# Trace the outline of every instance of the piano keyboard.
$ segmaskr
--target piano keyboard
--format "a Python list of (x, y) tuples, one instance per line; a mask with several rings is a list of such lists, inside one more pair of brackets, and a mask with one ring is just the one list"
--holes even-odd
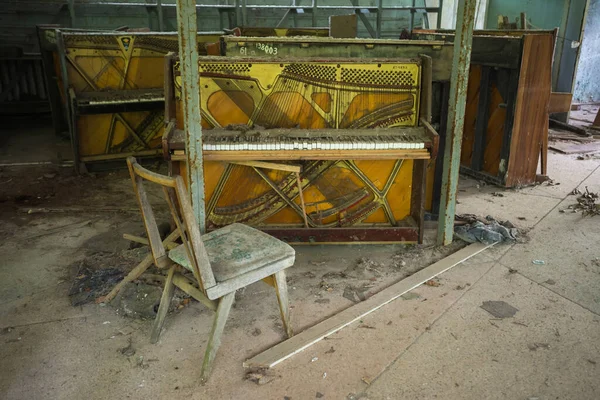
[(203, 150), (208, 151), (281, 151), (296, 150), (300, 151), (305, 150), (384, 150), (407, 149), (425, 149), (425, 143), (422, 138), (415, 135), (404, 135), (402, 136), (353, 136), (341, 138), (329, 138), (325, 137), (317, 138), (290, 138), (286, 137), (274, 138), (250, 137), (210, 137), (205, 139), (203, 145)]
[[(348, 129), (270, 129), (239, 131), (220, 128), (203, 131), (203, 155), (205, 160), (235, 161), (252, 160), (340, 160), (344, 159), (359, 160), (400, 159), (430, 159), (435, 146), (432, 136), (422, 127), (412, 127), (408, 128)], [(168, 135), (167, 144), (169, 151), (174, 151), (172, 159), (185, 159), (185, 132), (174, 128), (172, 134)]]

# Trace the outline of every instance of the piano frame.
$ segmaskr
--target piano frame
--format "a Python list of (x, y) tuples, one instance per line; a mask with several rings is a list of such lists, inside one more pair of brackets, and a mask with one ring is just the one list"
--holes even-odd
[[(38, 26), (38, 34), (55, 131), (58, 135), (67, 130), (70, 137), (77, 171), (97, 168), (116, 161), (120, 164), (126, 156), (160, 156), (160, 149), (164, 117), (163, 70), (163, 58), (168, 52), (178, 49), (177, 33), (104, 31), (83, 30), (62, 28), (56, 25)], [(222, 32), (198, 32), (199, 52), (206, 54), (206, 43), (219, 41)], [(144, 74), (136, 73), (140, 68), (144, 69)], [(76, 57), (81, 57), (82, 62), (78, 63)]]
[[(402, 157), (409, 158), (413, 165), (410, 184), (403, 185), (410, 193), (410, 209), (408, 217), (400, 221), (394, 220), (392, 215), (393, 226), (365, 226), (361, 225), (326, 227), (317, 226), (306, 213), (299, 170), (294, 170), (294, 165), (278, 163), (275, 161), (299, 159), (297, 155), (278, 155), (270, 157), (272, 151), (261, 154), (243, 154), (230, 151), (227, 160), (230, 165), (243, 165), (253, 168), (271, 187), (279, 195), (280, 199), (304, 218), (304, 227), (282, 226), (256, 226), (261, 230), (290, 243), (300, 244), (361, 243), (422, 243), (425, 209), (427, 167), (430, 161), (434, 162), (437, 155), (438, 141), (438, 134), (431, 125), (431, 87), (432, 65), (430, 57), (422, 56), (422, 62), (418, 124), (429, 138), (428, 152), (418, 151), (397, 151), (387, 157), (396, 161), (394, 169), (396, 174), (403, 162)], [(175, 96), (175, 87), (173, 74), (167, 74), (178, 60), (176, 55), (170, 53), (165, 59), (165, 122), (167, 127), (163, 136), (163, 155), (169, 162), (171, 172), (186, 176), (185, 134)], [(261, 171), (266, 168), (275, 170), (282, 169), (296, 175), (298, 182), (297, 188), (284, 193)], [(352, 150), (343, 150), (337, 157), (332, 156), (330, 162), (342, 164), (360, 175), (360, 170), (349, 160)], [(369, 186), (379, 200), (385, 202), (386, 190), (389, 190), (396, 175), (391, 174), (383, 189), (379, 190), (365, 181), (365, 186)], [(218, 196), (213, 191), (212, 196), (207, 195), (207, 220), (215, 206)], [(334, 129), (336, 135), (356, 135), (357, 129)], [(386, 157), (382, 151), (377, 153), (363, 154), (363, 158), (379, 160)], [(212, 154), (205, 150), (203, 155), (205, 163), (212, 159), (224, 159), (223, 155)], [(302, 158), (324, 160), (315, 153)], [(219, 134), (210, 130), (204, 130), (203, 135)], [(300, 195), (301, 205), (296, 204), (293, 199)], [(391, 214), (389, 207), (382, 206), (387, 215)], [(223, 190), (220, 183), (214, 190)], [(323, 134), (327, 130), (319, 129), (319, 133)], [(207, 223), (207, 229), (211, 231), (211, 224)], [(367, 60), (376, 64), (378, 60)], [(296, 128), (297, 132), (307, 132)], [(210, 173), (205, 170), (205, 176)], [(246, 156), (253, 156), (251, 160)]]

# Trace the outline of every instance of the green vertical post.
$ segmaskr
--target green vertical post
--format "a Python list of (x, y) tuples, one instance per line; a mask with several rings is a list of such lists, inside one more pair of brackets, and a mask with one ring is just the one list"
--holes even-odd
[(247, 4), (247, 0), (242, 0), (242, 22), (243, 26), (248, 26)]
[(317, 19), (318, 9), (317, 11), (318, 5), (318, 0), (312, 0), (312, 27), (317, 27)]
[(447, 245), (452, 242), (460, 164), (461, 150), (470, 64), (474, 23), (477, 0), (459, 0), (458, 6), (450, 89), (446, 136), (443, 163), (442, 189), (438, 225), (438, 244)]
[(383, 0), (377, 0), (377, 5), (376, 26), (376, 36), (377, 38), (381, 38), (382, 27), (383, 9)]
[(236, 15), (235, 13), (236, 19), (236, 27), (240, 27), (243, 25), (241, 11), (241, 7), (240, 0), (235, 0), (234, 5), (235, 5)]
[(164, 32), (164, 18), (163, 13), (162, 0), (157, 0), (156, 4), (157, 10), (157, 14), (159, 30), (160, 32)]
[(196, 0), (177, 0), (176, 4), (177, 10), (177, 23), (179, 46), (180, 69), (181, 73), (184, 125), (186, 136), (187, 172), (192, 205), (201, 233), (205, 233), (205, 208), (201, 121), (200, 108), (199, 73), (198, 64), (199, 58), (197, 36)]
[(409, 32), (412, 32), (414, 28), (414, 16), (416, 11), (415, 8), (416, 4), (416, 0), (412, 0), (410, 12), (409, 28)]
[(68, 0), (68, 7), (70, 18), (71, 26), (69, 27), (73, 28), (76, 28), (77, 26), (76, 21), (75, 4), (75, 0)]

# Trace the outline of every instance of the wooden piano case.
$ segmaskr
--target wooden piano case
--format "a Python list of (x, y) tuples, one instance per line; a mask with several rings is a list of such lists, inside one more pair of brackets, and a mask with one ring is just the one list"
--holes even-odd
[[(376, 152), (347, 151), (336, 158), (313, 152), (311, 156), (295, 157), (282, 150), (266, 150), (245, 160), (231, 156), (234, 152), (204, 152), (206, 214), (208, 230), (235, 222), (247, 223), (292, 243), (422, 242), (427, 165), (437, 151), (437, 135), (428, 122), (430, 117), (431, 64), (427, 57), (423, 67), (421, 59), (399, 60), (288, 60), (208, 58), (199, 60), (203, 136), (210, 139), (225, 129), (241, 131), (239, 136), (282, 137), (282, 129), (291, 135), (304, 132), (308, 140), (314, 135), (342, 138), (380, 130), (414, 130), (427, 148), (384, 157)], [(163, 138), (163, 148), (175, 171), (185, 176), (185, 150), (181, 108), (179, 66), (176, 56), (167, 56), (166, 62), (173, 73), (166, 80), (166, 117), (170, 127)], [(358, 154), (351, 159), (345, 155)]]
[[(535, 184), (538, 172), (538, 165), (542, 165), (539, 173), (546, 175), (549, 106), (551, 97), (551, 83), (552, 65), (556, 32), (552, 31), (474, 31), (473, 51), (471, 62), (461, 157), (461, 173), (501, 186), (514, 187)], [(444, 40), (452, 43), (454, 36), (453, 31), (440, 31), (418, 30), (413, 32), (414, 38), (420, 40)], [(445, 136), (443, 123), (440, 129), (441, 137)]]

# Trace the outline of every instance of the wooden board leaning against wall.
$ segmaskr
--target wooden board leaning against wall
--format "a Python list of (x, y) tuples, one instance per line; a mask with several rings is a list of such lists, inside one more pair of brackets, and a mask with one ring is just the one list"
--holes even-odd
[[(249, 140), (270, 143), (301, 136), (306, 145), (317, 140), (337, 142), (351, 135), (356, 142), (388, 140), (391, 134), (422, 143), (423, 147), (406, 150), (347, 150), (328, 156), (332, 151), (305, 151), (301, 157), (294, 150), (262, 151), (251, 156), (248, 151), (218, 152), (205, 147), (204, 156), (207, 227), (214, 229), (233, 222), (245, 222), (291, 242), (421, 242), (425, 199), (425, 171), (430, 159), (435, 157), (437, 135), (428, 123), (420, 123), (419, 119), (429, 113), (429, 100), (423, 109), (422, 90), (429, 96), (430, 84), (421, 85), (421, 59), (379, 60), (359, 61), (355, 59), (303, 60), (234, 59), (212, 57), (199, 60), (204, 145), (233, 135), (232, 143)], [(180, 100), (178, 96), (180, 81), (176, 57), (167, 57), (167, 65), (172, 65), (172, 80), (166, 82), (166, 114), (173, 129), (164, 139), (165, 154), (177, 171), (185, 176), (185, 152)], [(431, 82), (431, 62), (427, 62), (427, 82)]]

